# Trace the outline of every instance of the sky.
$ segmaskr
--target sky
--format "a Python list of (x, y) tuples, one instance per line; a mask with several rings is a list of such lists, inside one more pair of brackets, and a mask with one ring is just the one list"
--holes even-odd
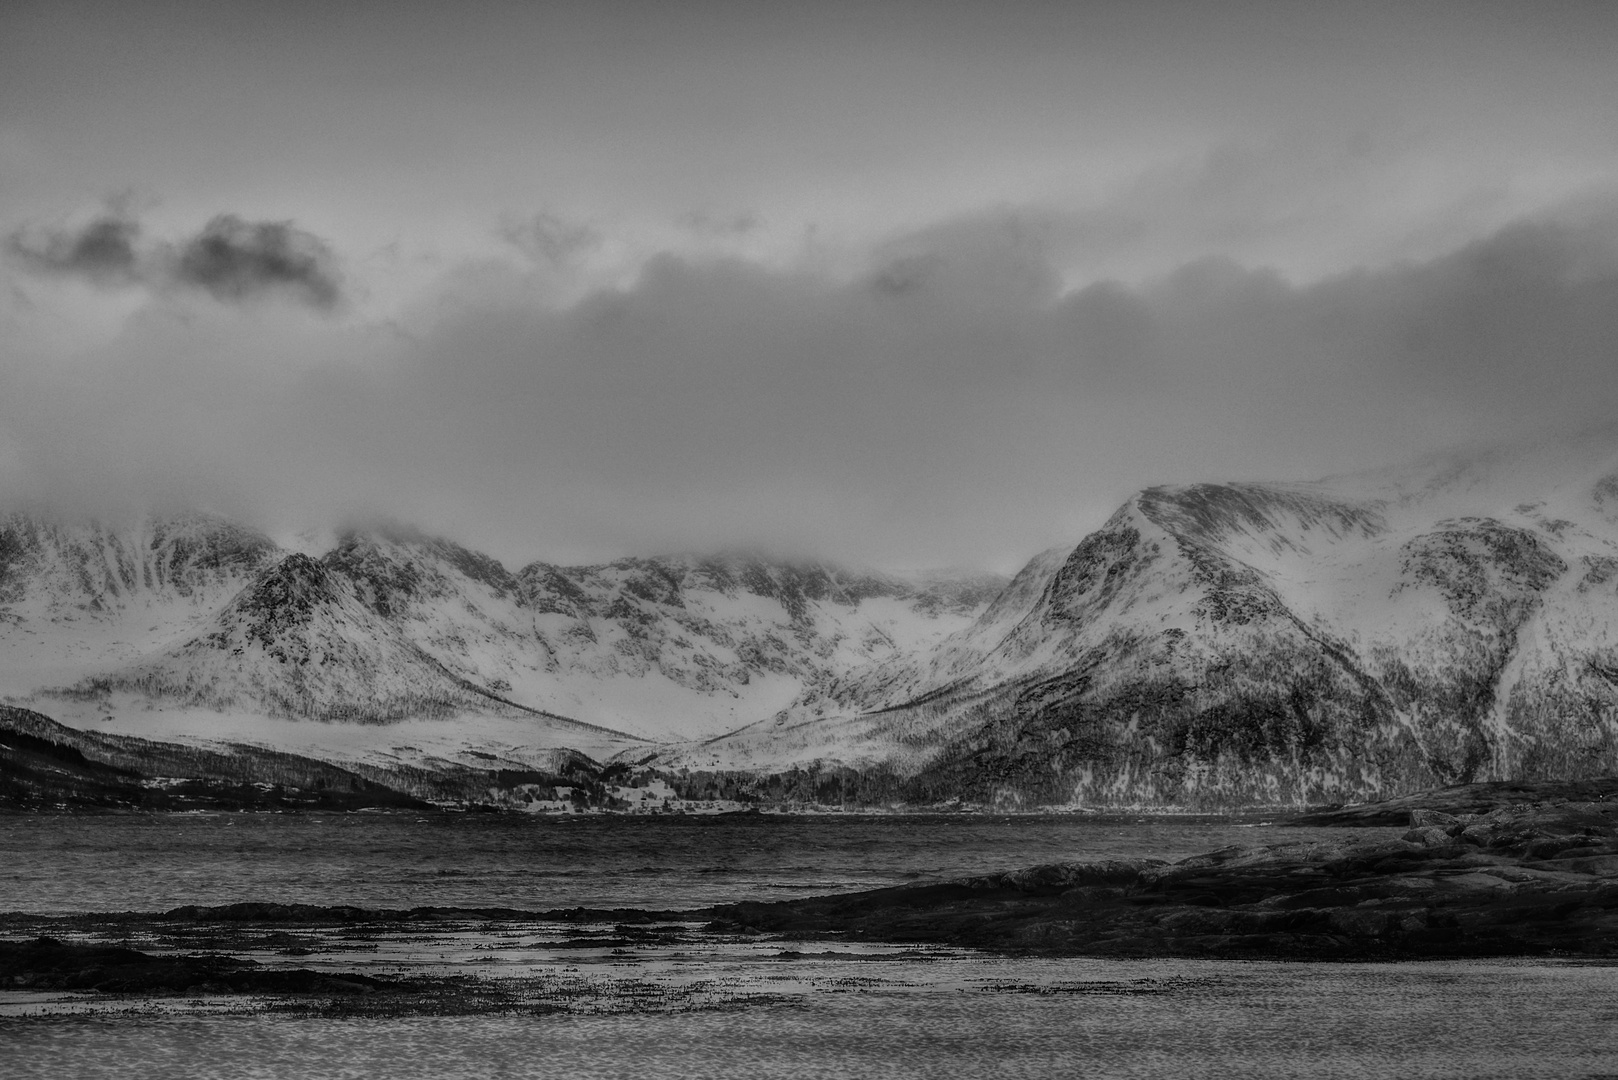
[(291, 2), (6, 0), (0, 17), (0, 503), (102, 517), (195, 506), (277, 532), (389, 519), (447, 535), (515, 564), (750, 547), (880, 567), (974, 566), (1010, 571), (1036, 551), (1077, 541), (1139, 487), (1204, 480), (1301, 479), (1397, 462), (1459, 444), (1569, 430), (1613, 417), (1618, 391), (1618, 5), (1598, 2), (1064, 3)]

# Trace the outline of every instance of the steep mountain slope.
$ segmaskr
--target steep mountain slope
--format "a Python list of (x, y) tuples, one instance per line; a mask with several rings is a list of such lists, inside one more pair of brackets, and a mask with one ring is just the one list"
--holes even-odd
[(296, 552), (270, 567), (226, 604), (208, 629), (159, 655), (82, 684), (80, 694), (136, 690), (148, 696), (211, 709), (261, 708), (273, 715), (318, 719), (378, 722), (417, 716), (448, 716), (501, 704), (443, 668), (361, 601), (350, 578)]
[(892, 773), (904, 797), (1108, 804), (1218, 805), (1348, 799), (1479, 779), (1583, 776), (1618, 769), (1618, 442), (1605, 435), (1475, 458), (1440, 458), (1413, 467), (1305, 484), (1212, 484), (1142, 491), (1071, 552), (1037, 557), (974, 624), (926, 655), (874, 665), (798, 702), (786, 713), (725, 738), (665, 754), (666, 767), (766, 770), (836, 764)]
[(585, 724), (659, 737), (712, 736), (773, 712), (857, 665), (910, 653), (969, 623), (1004, 583), (993, 575), (946, 575), (912, 579), (740, 557), (636, 559), (575, 569), (536, 563), (514, 574), (495, 560), (447, 541), (398, 528), (341, 534), (320, 557), (279, 550), (265, 538), (211, 518), (146, 524), (128, 536), (96, 526), (67, 528), (12, 521), (0, 589), (0, 691), (18, 699), (43, 687), (68, 688), (56, 711), (107, 723), (132, 710), (200, 710), (212, 714), (374, 722), (468, 715), (545, 715), (564, 726), (544, 737), (552, 742)]
[(21, 693), (39, 686), (68, 683), (91, 671), (147, 654), (195, 631), (280, 553), (266, 536), (211, 515), (193, 514), (171, 519), (149, 519), (116, 525), (64, 523), (14, 514), (0, 522), (0, 693)]
[(511, 574), (499, 562), (446, 541), (398, 529), (343, 535), (319, 564), (349, 587), (364, 613), (351, 616), (380, 622), (443, 671), (490, 697), (653, 738), (713, 735), (779, 710), (799, 695), (859, 664), (909, 653), (968, 623), (1002, 583), (988, 574), (921, 582), (819, 566), (778, 565), (749, 557), (629, 559), (602, 566), (562, 567), (537, 562)]

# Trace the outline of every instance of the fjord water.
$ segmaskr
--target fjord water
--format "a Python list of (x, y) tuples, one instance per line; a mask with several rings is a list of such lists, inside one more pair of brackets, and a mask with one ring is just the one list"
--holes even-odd
[(578, 906), (676, 909), (879, 887), (1009, 870), (1048, 862), (1140, 857), (1179, 858), (1216, 848), (1336, 836), (1341, 832), (1177, 817), (764, 815), (689, 816), (321, 814), (199, 813), (102, 816), (36, 815), (0, 817), (0, 910), (39, 913), (158, 911), (186, 904), (211, 905), (250, 901), (399, 908), (417, 906), (499, 906), (538, 910)]
[[(1592, 1077), (1618, 1073), (1618, 965), (1548, 960), (1340, 964), (1000, 957), (956, 949), (800, 945), (738, 939), (591, 950), (551, 948), (549, 932), (532, 928), (496, 942), (414, 929), (394, 940), (354, 942), (331, 963), (389, 965), (413, 949), (421, 963), (488, 976), (545, 972), (597, 988), (574, 1008), (523, 1015), (353, 1018), (232, 1011), (230, 1002), (157, 1011), (136, 1002), (79, 1014), (0, 1016), (0, 1073), (12, 1077), (220, 1076), (446, 1078), (501, 1076), (636, 1077), (1004, 1076), (1167, 1077)], [(1170, 859), (1222, 847), (1340, 836), (1341, 831), (1166, 817), (528, 817), (485, 815), (192, 814), (94, 817), (36, 815), (0, 817), (0, 910), (52, 914), (263, 900), (322, 904), (692, 908), (736, 899), (768, 899), (983, 873), (1051, 861), (1148, 856)]]

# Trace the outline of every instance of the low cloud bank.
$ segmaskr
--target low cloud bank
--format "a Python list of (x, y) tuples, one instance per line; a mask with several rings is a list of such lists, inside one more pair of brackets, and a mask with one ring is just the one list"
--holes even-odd
[[(870, 250), (866, 271), (848, 278), (739, 260), (650, 259), (632, 285), (559, 306), (543, 299), (531, 266), (480, 264), (480, 291), (447, 287), (391, 323), (297, 319), (229, 303), (174, 314), (158, 296), (94, 355), (21, 364), (0, 373), (0, 475), (14, 492), (101, 504), (119, 499), (183, 499), (277, 523), (381, 513), (459, 536), (512, 560), (758, 544), (864, 562), (1014, 564), (1038, 547), (1078, 538), (1135, 487), (1178, 480), (1310, 476), (1405, 458), (1459, 441), (1573, 427), (1610, 416), (1618, 404), (1618, 201), (1573, 215), (1527, 219), (1438, 257), (1300, 283), (1222, 258), (1197, 259), (1151, 281), (1063, 286), (1043, 216), (1001, 210), (938, 224)], [(220, 217), (178, 249), (174, 281), (228, 302), (279, 289), (320, 310), (340, 301), (333, 253), (295, 228)], [(102, 222), (72, 234), (13, 238), (29, 271), (122, 281), (140, 234)], [(546, 256), (594, 241), (539, 224), (531, 242)]]

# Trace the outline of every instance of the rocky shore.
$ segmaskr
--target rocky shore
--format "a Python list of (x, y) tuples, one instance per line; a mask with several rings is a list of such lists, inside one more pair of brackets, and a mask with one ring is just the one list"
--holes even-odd
[(252, 961), (219, 954), (155, 955), (135, 949), (110, 945), (65, 942), (49, 936), (23, 941), (0, 941), (0, 989), (87, 991), (124, 994), (147, 994), (171, 992), (347, 995), (384, 991), (409, 992), (421, 989), (409, 980), (381, 979), (355, 973), (328, 973), (302, 968), (269, 970)]
[(1323, 826), (1401, 826), (1409, 823), (1412, 813), (1434, 811), (1455, 816), (1488, 814), (1497, 811), (1520, 811), (1528, 807), (1546, 807), (1588, 803), (1618, 802), (1618, 775), (1576, 780), (1552, 781), (1491, 781), (1444, 787), (1368, 803), (1321, 807), (1298, 816), (1288, 824)]
[(1392, 960), (1526, 956), (1604, 959), (1618, 958), (1618, 803), (1561, 800), (1460, 815), (1417, 807), (1403, 836), (1290, 843), (1220, 850), (1170, 863), (1152, 859), (1057, 864), (947, 882), (769, 903), (747, 902), (693, 910), (452, 908), (395, 909), (268, 903), (64, 916), (0, 914), (0, 991), (74, 992), (144, 997), (205, 993), (274, 1000), (289, 1008), (383, 1015), (567, 1007), (582, 992), (570, 974), (526, 991), (449, 968), (363, 973), (349, 955), (369, 942), (388, 940), (507, 941), (525, 938), (570, 955), (598, 954), (603, 963), (648, 950), (767, 945), (782, 961), (877, 944), (983, 950), (1007, 956), (1336, 960)]
[(1249, 849), (1229, 848), (1170, 864), (1154, 860), (1059, 864), (947, 883), (771, 903), (742, 903), (714, 910), (712, 930), (957, 945), (1022, 954), (1297, 959), (1397, 959), (1523, 955), (1618, 956), (1618, 804), (1587, 802), (1501, 808), (1485, 814), (1451, 814), (1419, 809), (1410, 813), (1411, 827), (1400, 839), (1368, 843), (1285, 844)]

